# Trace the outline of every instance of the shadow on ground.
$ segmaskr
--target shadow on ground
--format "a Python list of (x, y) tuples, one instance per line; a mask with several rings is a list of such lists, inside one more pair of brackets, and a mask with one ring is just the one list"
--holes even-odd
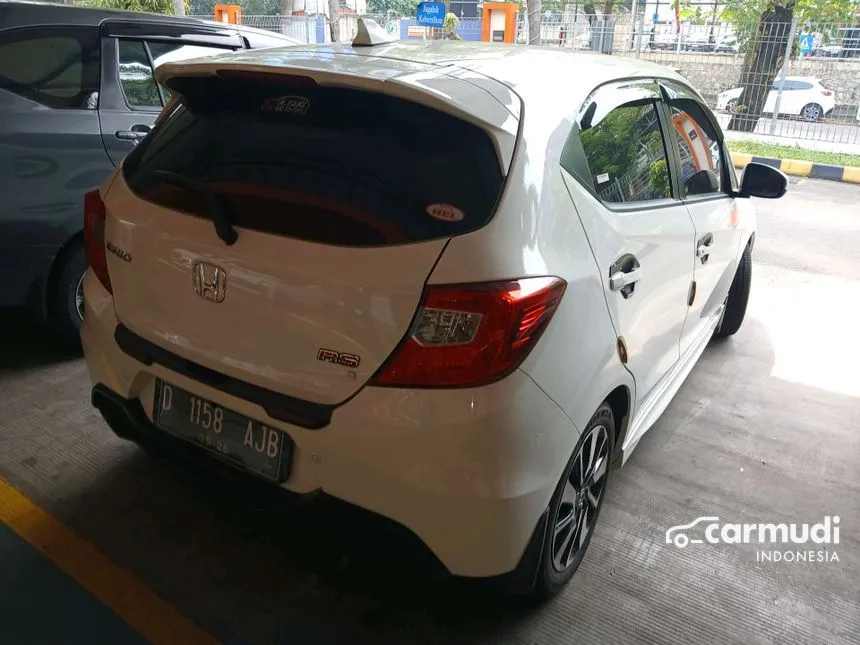
[[(390, 523), (346, 504), (328, 501), (296, 508), (279, 499), (238, 497), (234, 492), (208, 488), (149, 458), (135, 446), (114, 438), (85, 398), (88, 385), (76, 369), (52, 367), (50, 361), (66, 360), (37, 345), (44, 341), (25, 326), (12, 343), (25, 366), (43, 360), (40, 379), (62, 371), (68, 378), (31, 397), (34, 405), (47, 396), (69, 406), (64, 427), (46, 416), (44, 431), (63, 446), (40, 446), (26, 462), (0, 459), (1, 474), (177, 607), (227, 643), (341, 644), (346, 643), (445, 643), (696, 642), (704, 632), (721, 642), (813, 640), (842, 643), (857, 606), (851, 590), (852, 578), (836, 568), (767, 567), (756, 564), (754, 554), (732, 545), (681, 551), (665, 546), (665, 529), (704, 514), (743, 520), (805, 521), (819, 517), (823, 497), (848, 522), (857, 512), (856, 440), (846, 442), (857, 401), (771, 377), (775, 356), (766, 327), (749, 318), (738, 337), (712, 344), (658, 424), (646, 435), (625, 468), (612, 474), (606, 505), (589, 552), (572, 584), (559, 598), (542, 605), (499, 597), (476, 583), (439, 576), (423, 547)], [(23, 427), (21, 419), (0, 421), (0, 434)], [(845, 536), (846, 554), (856, 552), (857, 538)], [(775, 611), (774, 597), (792, 612)]]
[(36, 367), (81, 358), (81, 346), (61, 342), (53, 332), (44, 325), (36, 322), (23, 311), (0, 309), (0, 372)]

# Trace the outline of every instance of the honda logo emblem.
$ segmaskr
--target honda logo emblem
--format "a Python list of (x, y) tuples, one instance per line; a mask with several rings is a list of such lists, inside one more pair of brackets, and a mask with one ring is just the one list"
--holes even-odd
[(201, 261), (195, 261), (192, 268), (193, 284), (195, 292), (201, 297), (212, 302), (219, 303), (224, 300), (226, 291), (226, 274), (225, 270), (213, 264)]

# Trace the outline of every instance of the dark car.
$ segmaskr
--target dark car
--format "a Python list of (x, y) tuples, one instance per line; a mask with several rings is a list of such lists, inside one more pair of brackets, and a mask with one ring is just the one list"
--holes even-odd
[(78, 338), (81, 320), (81, 281), (86, 267), (82, 236), (84, 193), (99, 186), (122, 159), (150, 129), (170, 94), (155, 82), (152, 70), (162, 62), (202, 57), (235, 50), (298, 44), (295, 40), (274, 33), (230, 24), (148, 14), (0, 0), (0, 223), (0, 308), (27, 306), (69, 340)]

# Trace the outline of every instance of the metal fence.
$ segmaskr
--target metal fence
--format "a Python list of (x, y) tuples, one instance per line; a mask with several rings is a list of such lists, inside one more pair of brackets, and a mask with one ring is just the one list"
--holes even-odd
[[(542, 16), (540, 46), (645, 59), (673, 68), (689, 80), (712, 105), (728, 138), (753, 138), (782, 143), (806, 142), (805, 146), (860, 154), (860, 25), (798, 25), (790, 22), (740, 27), (724, 24), (682, 24), (646, 21), (641, 13), (637, 21), (629, 14), (616, 15), (607, 20), (580, 12), (562, 11)], [(330, 41), (328, 18), (321, 16), (243, 16), (243, 24), (284, 33), (309, 44)], [(441, 37), (439, 30), (424, 30), (414, 19), (385, 15), (367, 15), (403, 40)], [(455, 32), (463, 40), (481, 40), (482, 24), (481, 18), (461, 18)], [(355, 35), (358, 15), (346, 14), (339, 17), (339, 40), (347, 42)], [(527, 43), (528, 28), (524, 14), (519, 14), (516, 42)]]

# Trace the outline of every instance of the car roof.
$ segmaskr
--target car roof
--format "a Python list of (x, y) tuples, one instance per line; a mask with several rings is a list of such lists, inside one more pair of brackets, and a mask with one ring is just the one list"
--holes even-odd
[(221, 29), (228, 28), (235, 29), (241, 33), (261, 33), (287, 41), (297, 43), (298, 41), (273, 31), (262, 30), (241, 25), (226, 24), (211, 20), (105, 8), (75, 6), (44, 2), (0, 0), (0, 31), (7, 28), (12, 28), (50, 24), (61, 24), (81, 26), (99, 26), (103, 21), (111, 19), (127, 22), (141, 22), (180, 25), (192, 23)]

